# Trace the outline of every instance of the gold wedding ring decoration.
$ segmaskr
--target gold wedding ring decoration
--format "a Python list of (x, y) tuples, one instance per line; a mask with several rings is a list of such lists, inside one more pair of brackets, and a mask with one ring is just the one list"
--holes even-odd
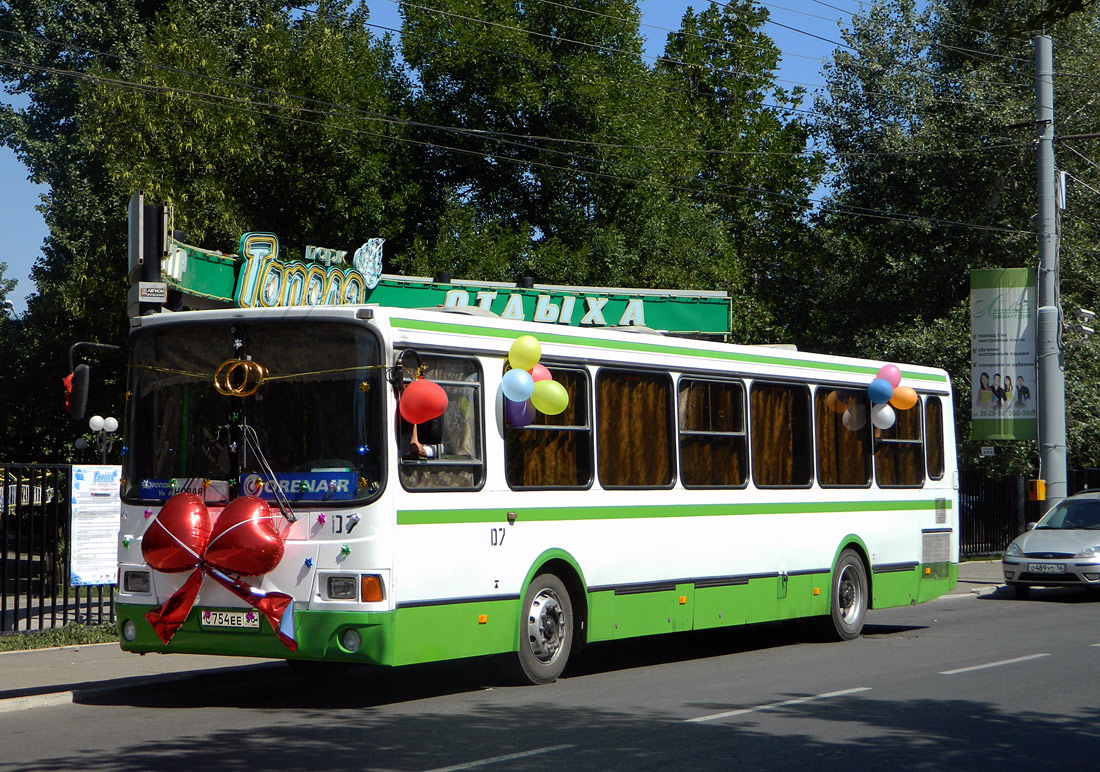
[(220, 365), (214, 375), (213, 384), (218, 393), (226, 396), (247, 397), (255, 394), (263, 382), (266, 375), (266, 370), (260, 363), (250, 360), (232, 359), (224, 362)]

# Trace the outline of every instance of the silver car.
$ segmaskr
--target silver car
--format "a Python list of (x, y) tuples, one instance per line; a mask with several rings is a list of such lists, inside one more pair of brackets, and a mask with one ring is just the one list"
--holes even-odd
[(1031, 586), (1100, 588), (1100, 491), (1088, 491), (1076, 494), (1059, 502), (1037, 523), (1028, 525), (1028, 530), (1010, 543), (1003, 554), (1002, 565), (1006, 583), (1013, 587), (1017, 598), (1027, 598)]

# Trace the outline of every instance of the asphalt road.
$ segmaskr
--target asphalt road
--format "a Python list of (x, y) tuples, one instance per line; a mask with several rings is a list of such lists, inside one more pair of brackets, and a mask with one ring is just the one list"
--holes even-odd
[(917, 607), (870, 612), (863, 638), (849, 643), (811, 643), (799, 626), (767, 625), (726, 632), (672, 636), (594, 646), (573, 662), (566, 677), (547, 687), (502, 687), (492, 663), (483, 661), (356, 673), (323, 685), (307, 684), (278, 664), (227, 675), (101, 695), (96, 704), (76, 704), (0, 714), (0, 770), (167, 770), (326, 770), (448, 771), (453, 770), (815, 770), (1052, 770), (1094, 761), (1100, 746), (1100, 695), (1095, 688), (1100, 667), (1100, 598), (1059, 590), (1035, 590), (1030, 601), (1014, 601), (1004, 588), (990, 595), (954, 595)]

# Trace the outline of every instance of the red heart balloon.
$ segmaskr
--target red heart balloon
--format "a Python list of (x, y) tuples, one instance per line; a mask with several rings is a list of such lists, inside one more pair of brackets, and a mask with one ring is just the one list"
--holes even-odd
[(205, 555), (206, 562), (223, 571), (244, 576), (258, 576), (268, 573), (276, 567), (283, 556), (284, 542), (276, 526), (276, 516), (272, 514), (267, 502), (258, 497), (246, 496), (234, 500), (223, 509), (214, 523)]
[(208, 512), (202, 497), (193, 493), (180, 493), (169, 498), (156, 517), (150, 524), (142, 538), (142, 554), (147, 564), (159, 571), (170, 573), (187, 571), (194, 568), (199, 562), (207, 546), (212, 531)]

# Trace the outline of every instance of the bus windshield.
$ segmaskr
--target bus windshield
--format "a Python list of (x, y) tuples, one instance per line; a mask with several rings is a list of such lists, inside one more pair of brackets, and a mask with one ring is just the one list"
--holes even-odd
[(235, 320), (156, 327), (136, 334), (132, 339), (123, 497), (132, 501), (163, 501), (175, 493), (193, 491), (209, 502), (228, 501), (242, 494), (274, 498), (272, 487), (277, 484), (292, 502), (333, 504), (373, 498), (383, 488), (383, 410), (385, 383), (378, 341), (367, 328), (334, 322), (245, 322)]

